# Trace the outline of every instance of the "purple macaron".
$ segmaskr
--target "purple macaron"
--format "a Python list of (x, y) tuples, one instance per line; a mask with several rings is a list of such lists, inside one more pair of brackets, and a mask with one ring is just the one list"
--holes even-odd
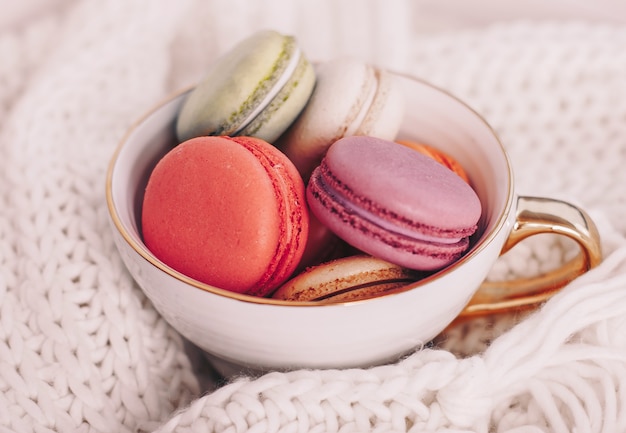
[(476, 231), (481, 212), (481, 202), (474, 190), (455, 173), (427, 156), (394, 142), (372, 137), (354, 136), (339, 139), (329, 149), (320, 166), (315, 169), (307, 188), (307, 199), (311, 210), (315, 216), (349, 244), (369, 254), (412, 269), (421, 270), (438, 270), (454, 262), (468, 249), (470, 236)]

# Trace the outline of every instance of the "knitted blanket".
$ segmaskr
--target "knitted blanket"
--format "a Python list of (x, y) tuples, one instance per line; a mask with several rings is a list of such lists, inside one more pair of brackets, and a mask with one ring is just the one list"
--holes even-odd
[[(303, 2), (107, 0), (66, 1), (63, 8), (38, 14), (20, 26), (0, 31), (0, 418), (0, 432), (419, 432), (626, 432), (626, 173), (626, 28), (579, 22), (510, 22), (479, 29), (430, 34), (414, 31), (411, 0), (381, 1), (324, 0)], [(105, 172), (112, 152), (129, 125), (164, 96), (199, 79), (212, 59), (251, 32), (267, 26), (296, 36), (310, 58), (322, 60), (345, 53), (421, 77), (453, 92), (486, 117), (500, 136), (513, 162), (518, 193), (566, 199), (588, 210), (602, 234), (605, 259), (600, 266), (577, 279), (539, 309), (527, 316), (482, 318), (448, 330), (431, 345), (394, 364), (365, 369), (305, 370), (215, 381), (201, 357), (156, 312), (124, 268), (112, 241), (104, 194)], [(543, 234), (525, 242), (496, 262), (490, 279), (537, 273), (559, 264), (572, 253), (572, 244)]]

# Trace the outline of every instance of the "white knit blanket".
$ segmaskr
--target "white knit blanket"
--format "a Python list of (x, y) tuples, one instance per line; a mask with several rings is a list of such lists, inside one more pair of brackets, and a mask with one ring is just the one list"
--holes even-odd
[[(67, 2), (65, 9), (48, 11), (0, 34), (0, 432), (407, 432), (626, 432), (626, 193), (626, 28), (579, 23), (517, 22), (455, 33), (429, 34), (412, 31), (411, 0), (379, 1), (331, 0), (293, 2), (238, 0), (88, 0)], [(321, 60), (346, 53), (422, 77), (459, 95), (488, 119), (500, 135), (512, 158), (519, 193), (563, 198), (588, 209), (601, 231), (606, 259), (598, 268), (577, 279), (531, 317), (476, 321), (461, 332), (451, 331), (434, 345), (395, 364), (370, 369), (299, 371), (233, 379), (226, 383), (211, 382), (194, 351), (159, 316), (123, 267), (112, 241), (104, 196), (104, 176), (111, 153), (130, 124), (169, 92), (197, 81), (214, 57), (251, 32), (267, 26), (296, 35), (311, 58)], [(534, 273), (558, 264), (572, 251), (569, 243), (538, 236), (500, 259), (490, 278)]]

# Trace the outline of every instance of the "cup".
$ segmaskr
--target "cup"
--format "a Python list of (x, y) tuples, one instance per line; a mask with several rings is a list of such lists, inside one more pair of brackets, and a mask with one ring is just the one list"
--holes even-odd
[[(160, 261), (144, 245), (141, 234), (140, 215), (144, 189), (152, 169), (158, 160), (175, 145), (174, 123), (179, 109), (189, 89), (170, 97), (136, 123), (122, 140), (111, 159), (106, 181), (106, 195), (115, 243), (128, 270), (157, 310), (178, 332), (205, 352), (220, 373), (226, 376), (241, 371), (261, 371), (303, 368), (334, 368), (365, 367), (394, 361), (428, 342), (460, 315), (481, 314), (532, 305), (543, 301), (568, 282), (599, 263), (601, 256), (599, 235), (593, 222), (583, 210), (566, 202), (544, 198), (516, 196), (512, 168), (506, 153), (497, 136), (485, 120), (462, 101), (424, 81), (405, 75), (393, 74), (405, 93), (407, 107), (398, 138), (423, 142), (437, 147), (453, 156), (462, 164), (482, 202), (483, 210), (477, 234), (471, 238), (471, 247), (462, 258), (450, 266), (426, 278), (376, 298), (342, 303), (290, 302), (237, 294), (201, 283), (181, 274)], [(554, 233), (573, 239), (580, 245), (580, 253), (573, 261), (546, 275), (494, 285), (484, 283), (488, 273), (500, 255), (524, 239), (540, 233)]]

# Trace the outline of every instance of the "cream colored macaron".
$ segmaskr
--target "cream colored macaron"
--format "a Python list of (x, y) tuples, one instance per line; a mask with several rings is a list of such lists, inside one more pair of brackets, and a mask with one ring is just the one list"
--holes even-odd
[(372, 65), (350, 58), (338, 58), (316, 65), (316, 85), (308, 104), (299, 117), (277, 144), (295, 164), (306, 182), (315, 167), (318, 165), (330, 144), (345, 136), (358, 135), (367, 135), (390, 140), (395, 138), (403, 117), (405, 103), (402, 93), (393, 76), (387, 72)]
[(344, 302), (372, 298), (402, 287), (417, 280), (420, 274), (383, 260), (366, 255), (355, 255), (342, 258), (311, 267), (296, 276), (277, 289), (272, 298), (277, 299), (295, 301)]

